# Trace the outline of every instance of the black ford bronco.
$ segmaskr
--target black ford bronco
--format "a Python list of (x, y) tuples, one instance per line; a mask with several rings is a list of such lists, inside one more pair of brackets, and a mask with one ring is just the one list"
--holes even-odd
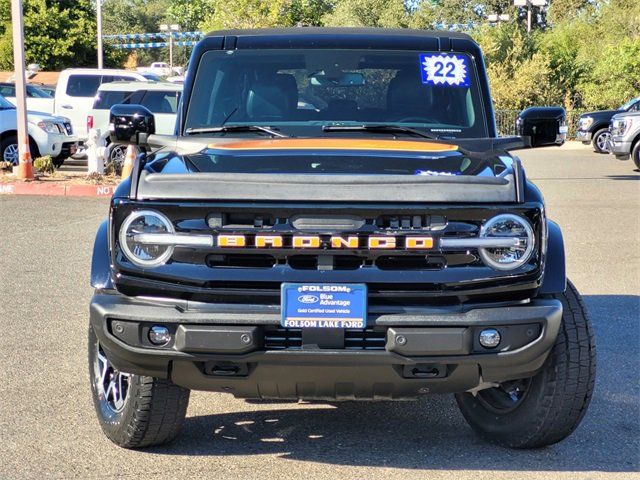
[(566, 279), (563, 240), (559, 227), (547, 218), (541, 192), (527, 179), (521, 163), (509, 150), (564, 143), (565, 111), (552, 107), (527, 109), (518, 117), (518, 136), (498, 138), (482, 52), (469, 36), (457, 33), (402, 30), (297, 28), (277, 30), (237, 30), (212, 32), (194, 48), (173, 136), (155, 135), (153, 114), (139, 105), (114, 105), (111, 110), (111, 141), (141, 147), (130, 177), (121, 183), (112, 199), (109, 218), (98, 229), (93, 256), (88, 356), (93, 397), (102, 430), (117, 445), (132, 448), (161, 444), (175, 437), (185, 418), (190, 390), (209, 390), (251, 399), (362, 400), (415, 399), (431, 393), (454, 393), (461, 411), (473, 429), (489, 439), (520, 449), (557, 443), (571, 433), (583, 418), (593, 391), (595, 368), (594, 334), (577, 291)]

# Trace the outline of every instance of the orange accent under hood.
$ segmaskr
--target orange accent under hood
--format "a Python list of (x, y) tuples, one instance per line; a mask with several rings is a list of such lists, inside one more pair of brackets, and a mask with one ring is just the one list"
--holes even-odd
[(212, 143), (208, 145), (209, 148), (221, 150), (377, 150), (423, 152), (434, 152), (455, 151), (459, 148), (455, 145), (425, 141), (418, 141), (375, 139), (329, 138), (278, 138), (274, 139), (259, 139), (243, 140), (220, 143)]

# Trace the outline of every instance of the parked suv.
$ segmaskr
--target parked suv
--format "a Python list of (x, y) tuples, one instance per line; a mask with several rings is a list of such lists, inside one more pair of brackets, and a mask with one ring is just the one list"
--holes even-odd
[[(144, 106), (154, 113), (156, 133), (167, 135), (172, 135), (175, 130), (176, 114), (183, 86), (165, 82), (154, 83), (150, 82), (113, 82), (104, 84), (99, 87), (90, 113), (87, 118), (87, 130), (94, 128), (103, 133), (108, 132), (110, 109), (114, 104), (139, 104)], [(117, 143), (107, 146), (107, 161), (123, 162), (127, 147)]]
[(615, 155), (619, 160), (627, 160), (631, 158), (635, 164), (636, 168), (640, 169), (640, 111), (617, 114), (613, 117), (611, 125), (611, 153)]
[[(50, 154), (56, 167), (61, 166), (66, 158), (75, 154), (78, 142), (73, 133), (72, 127), (69, 119), (62, 117), (49, 115), (44, 113), (28, 111), (27, 119), (30, 148), (32, 159)], [(10, 162), (15, 165), (19, 163), (17, 129), (17, 113), (14, 105), (0, 95), (0, 160)]]
[(498, 137), (481, 49), (468, 35), (446, 31), (294, 28), (290, 29), (216, 31), (198, 43), (192, 54), (174, 136), (155, 133), (155, 116), (142, 105), (121, 104), (111, 107), (112, 141), (136, 145), (146, 151), (136, 158), (131, 176), (121, 183), (112, 197), (109, 218), (98, 229), (93, 255), (88, 357), (93, 401), (103, 432), (116, 444), (130, 448), (156, 445), (173, 439), (184, 421), (191, 389), (227, 392), (241, 398), (333, 401), (414, 399), (430, 393), (454, 393), (464, 417), (482, 436), (512, 447), (527, 448), (557, 443), (576, 429), (587, 409), (595, 382), (595, 348), (592, 328), (577, 290), (566, 278), (562, 230), (548, 218), (540, 190), (529, 181), (518, 158), (508, 152), (520, 148), (564, 144), (565, 111), (557, 107), (527, 109), (518, 116), (517, 137)]
[(143, 76), (133, 71), (109, 69), (66, 69), (60, 73), (56, 88), (54, 110), (55, 114), (70, 118), (74, 131), (83, 143), (87, 138), (88, 132), (86, 126), (87, 116), (92, 107), (98, 88), (101, 84), (116, 81), (147, 81)]
[(630, 112), (630, 113), (640, 111), (640, 96), (631, 100), (616, 110), (598, 111), (590, 112), (582, 114), (579, 119), (576, 139), (586, 145), (592, 143), (594, 150), (598, 153), (609, 153), (610, 149), (609, 143), (610, 137), (609, 127), (613, 116), (619, 113)]

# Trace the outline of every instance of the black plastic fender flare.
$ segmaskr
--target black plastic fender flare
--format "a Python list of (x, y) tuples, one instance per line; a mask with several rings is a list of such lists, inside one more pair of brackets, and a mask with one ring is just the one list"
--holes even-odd
[(558, 224), (550, 220), (547, 221), (548, 237), (547, 250), (545, 264), (545, 269), (541, 286), (539, 292), (541, 294), (550, 294), (561, 293), (565, 291), (567, 282), (566, 275), (566, 266), (564, 244), (562, 232)]
[(97, 231), (94, 243), (91, 268), (90, 281), (91, 286), (97, 289), (113, 289), (114, 287), (111, 276), (109, 245), (109, 222), (106, 218), (100, 225)]

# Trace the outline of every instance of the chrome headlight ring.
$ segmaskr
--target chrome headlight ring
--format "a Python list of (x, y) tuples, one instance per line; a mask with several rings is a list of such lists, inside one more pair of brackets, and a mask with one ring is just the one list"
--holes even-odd
[[(505, 271), (513, 270), (523, 265), (528, 262), (534, 252), (535, 244), (535, 237), (533, 229), (530, 223), (522, 217), (512, 214), (500, 214), (490, 219), (481, 226), (480, 233), (480, 238), (494, 238), (498, 237), (503, 238), (515, 237), (519, 240), (518, 244), (512, 247), (502, 248), (479, 248), (478, 251), (483, 262), (488, 266), (496, 270)], [(519, 227), (521, 233), (513, 236), (514, 229)], [(510, 259), (510, 261), (499, 261), (500, 256), (503, 258)]]
[[(137, 234), (154, 233), (160, 233), (175, 234), (175, 228), (168, 218), (158, 212), (151, 210), (141, 210), (132, 212), (125, 220), (120, 228), (119, 237), (120, 248), (127, 259), (137, 266), (145, 268), (151, 268), (159, 266), (167, 262), (173, 254), (174, 250), (174, 245), (153, 245), (136, 243), (135, 238)], [(134, 231), (135, 228), (145, 228), (145, 225), (136, 225), (135, 222), (142, 218), (154, 218), (155, 222), (146, 224), (154, 231)], [(149, 254), (149, 249), (155, 249), (160, 253), (156, 257)], [(141, 258), (143, 254), (151, 258)]]

